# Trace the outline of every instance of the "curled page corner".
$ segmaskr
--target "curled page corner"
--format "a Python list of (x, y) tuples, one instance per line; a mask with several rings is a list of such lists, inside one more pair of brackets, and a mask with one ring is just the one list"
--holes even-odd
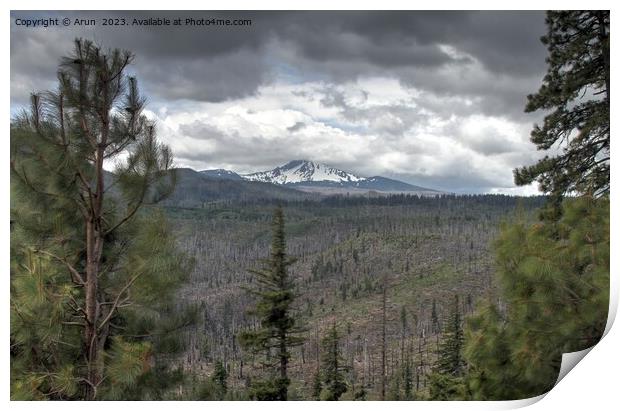
[[(590, 347), (580, 351), (565, 353), (562, 356), (561, 367), (556, 381), (554, 387), (591, 351), (599, 342)], [(615, 320), (618, 304), (618, 299), (614, 296), (610, 296), (610, 306), (605, 329), (601, 338), (601, 340), (607, 335)]]
[[(562, 358), (561, 367), (556, 381), (554, 387), (590, 352), (594, 346), (584, 349), (584, 350), (562, 354)], [(536, 403), (543, 399), (550, 391), (548, 391), (540, 395), (534, 397), (522, 399), (502, 402), (498, 404), (500, 409), (508, 409), (512, 410), (527, 407)]]
[(595, 346), (579, 351), (568, 353), (563, 353), (562, 358), (561, 367), (556, 381), (554, 387), (586, 356)]
[[(590, 347), (580, 351), (565, 353), (562, 356), (562, 360), (560, 370), (556, 381), (554, 387), (558, 385), (561, 380), (595, 347), (599, 342)], [(499, 408), (506, 409), (514, 409), (523, 408), (534, 404), (543, 399), (550, 391), (549, 391), (538, 396), (524, 399), (504, 402)], [(610, 307), (607, 320), (606, 327), (601, 338), (601, 340), (607, 335), (615, 320), (618, 304), (618, 298), (615, 296), (610, 296)]]

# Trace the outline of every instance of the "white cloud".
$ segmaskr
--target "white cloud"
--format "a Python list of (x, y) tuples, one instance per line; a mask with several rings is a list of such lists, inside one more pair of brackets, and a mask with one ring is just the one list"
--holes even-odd
[[(537, 154), (528, 140), (529, 126), (501, 117), (450, 113), (449, 106), (463, 104), (462, 99), (432, 95), (401, 84), (395, 79), (376, 77), (336, 85), (323, 82), (310, 82), (298, 84), (276, 83), (261, 87), (255, 95), (219, 103), (168, 104), (147, 114), (157, 120), (160, 139), (172, 147), (178, 165), (200, 169), (211, 168), (229, 168), (239, 172), (251, 172), (276, 166), (293, 159), (309, 159), (322, 162), (364, 175), (397, 175), (413, 183), (438, 185), (442, 188), (456, 188), (467, 191), (530, 193), (524, 188), (515, 189), (512, 180), (512, 169), (536, 158)], [(442, 111), (434, 108), (443, 104)]]

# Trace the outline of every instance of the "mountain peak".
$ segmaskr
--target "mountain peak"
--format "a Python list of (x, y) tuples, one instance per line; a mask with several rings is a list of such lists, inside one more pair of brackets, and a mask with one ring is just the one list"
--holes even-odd
[(438, 195), (438, 191), (379, 176), (375, 176), (367, 178), (356, 175), (325, 164), (307, 160), (293, 160), (271, 170), (240, 175), (232, 171), (223, 169), (205, 170), (199, 172), (208, 177), (217, 179), (254, 181), (284, 185), (303, 191), (332, 193), (344, 192), (361, 193), (371, 191), (394, 193), (416, 193), (424, 195)]
[(279, 168), (288, 169), (296, 167), (297, 167), (303, 164), (312, 163), (314, 163), (310, 161), (301, 159), (303, 160), (293, 160), (288, 162)]
[(325, 181), (339, 183), (362, 181), (363, 178), (336, 168), (320, 163), (307, 160), (294, 160), (271, 170), (249, 174), (242, 176), (250, 181), (260, 181), (281, 184), (287, 184), (309, 182), (321, 182)]

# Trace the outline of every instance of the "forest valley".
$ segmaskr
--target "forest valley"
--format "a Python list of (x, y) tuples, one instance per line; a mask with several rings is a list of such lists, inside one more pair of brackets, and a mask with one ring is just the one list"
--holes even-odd
[[(551, 390), (558, 376), (562, 354), (594, 346), (604, 333), (609, 303), (609, 12), (572, 11), (547, 13), (549, 70), (538, 93), (528, 96), (527, 111), (548, 110), (543, 126), (535, 126), (531, 141), (544, 151), (558, 141), (567, 141), (561, 153), (514, 171), (517, 185), (539, 183), (544, 196), (467, 195), (313, 196), (261, 182), (219, 182), (173, 166), (171, 149), (156, 140), (156, 126), (142, 114), (145, 100), (139, 93), (137, 80), (126, 73), (134, 54), (120, 50), (102, 50), (88, 40), (76, 39), (73, 53), (61, 61), (57, 91), (32, 95), (31, 108), (11, 121), (11, 396), (12, 400), (502, 400), (528, 398)], [(110, 172), (102, 167), (123, 153), (129, 155)], [(584, 86), (598, 91), (592, 99), (581, 98)], [(576, 129), (579, 138), (567, 139)]]

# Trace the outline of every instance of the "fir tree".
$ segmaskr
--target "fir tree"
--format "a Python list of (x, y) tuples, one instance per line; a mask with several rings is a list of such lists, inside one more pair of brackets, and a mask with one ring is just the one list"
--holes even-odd
[(215, 365), (215, 369), (211, 377), (212, 388), (213, 387), (216, 395), (215, 395), (218, 400), (223, 400), (228, 390), (228, 382), (227, 384), (228, 377), (228, 373), (222, 362), (218, 360)]
[(316, 400), (320, 400), (321, 392), (323, 387), (322, 383), (321, 374), (319, 370), (316, 371), (313, 377), (312, 388), (312, 399)]
[(278, 207), (274, 213), (272, 226), (273, 234), (270, 259), (263, 261), (264, 268), (250, 271), (255, 275), (256, 288), (248, 291), (259, 299), (252, 313), (260, 319), (260, 328), (256, 330), (243, 332), (240, 337), (241, 344), (255, 353), (262, 353), (265, 358), (263, 365), (271, 369), (277, 369), (277, 375), (261, 380), (253, 381), (252, 396), (260, 400), (287, 400), (288, 387), (290, 383), (288, 376), (288, 364), (290, 357), (290, 348), (303, 344), (303, 339), (299, 334), (304, 331), (296, 323), (292, 310), (292, 305), (295, 299), (294, 283), (288, 272), (288, 267), (295, 261), (286, 255), (286, 248), (283, 211)]
[(610, 156), (610, 125), (609, 121), (610, 93), (610, 39), (609, 34), (610, 16), (609, 11), (549, 11), (546, 20), (548, 32), (542, 39), (549, 52), (547, 73), (538, 92), (528, 97), (526, 112), (541, 110), (548, 112), (542, 126), (535, 126), (531, 134), (531, 140), (539, 150), (548, 150), (559, 145), (563, 153), (553, 156), (547, 156), (534, 165), (515, 170), (515, 182), (519, 185), (526, 185), (536, 181), (540, 183), (541, 190), (554, 196), (558, 206), (560, 197), (567, 193), (588, 193), (597, 197), (609, 192), (610, 174), (609, 162)]
[(323, 389), (321, 393), (321, 400), (336, 401), (347, 391), (346, 375), (347, 368), (341, 354), (340, 343), (340, 336), (334, 323), (322, 341), (323, 353), (322, 362), (322, 375)]
[(403, 370), (404, 396), (404, 400), (414, 400), (413, 389), (413, 377), (412, 364), (408, 354), (405, 361), (404, 372)]
[(463, 399), (465, 394), (464, 385), (462, 377), (464, 373), (466, 365), (462, 355), (464, 340), (463, 330), (459, 306), (459, 300), (458, 295), (455, 295), (453, 304), (451, 308), (449, 317), (445, 320), (444, 333), (437, 354), (438, 355), (433, 372), (430, 377), (430, 398), (434, 400)]
[(441, 374), (447, 375), (458, 376), (462, 375), (464, 368), (464, 361), (462, 355), (463, 344), (464, 340), (462, 324), (459, 307), (459, 300), (458, 295), (455, 295), (453, 305), (449, 316), (446, 321), (442, 338), (439, 349), (437, 362), (435, 367), (435, 371)]
[[(58, 91), (32, 95), (31, 108), (11, 122), (11, 184), (13, 229), (11, 233), (11, 392), (14, 399), (88, 399), (117, 398), (142, 392), (139, 384), (156, 370), (162, 372), (167, 368), (156, 354), (160, 349), (171, 356), (179, 344), (170, 344), (171, 333), (191, 320), (191, 315), (176, 318), (175, 311), (168, 302), (189, 271), (188, 261), (177, 251), (165, 220), (161, 214), (140, 215), (141, 209), (164, 198), (174, 188), (174, 175), (169, 172), (172, 162), (170, 150), (156, 141), (154, 126), (141, 113), (145, 101), (139, 96), (136, 80), (125, 73), (133, 58), (131, 53), (115, 49), (105, 52), (88, 41), (76, 40), (73, 55), (63, 59), (58, 74)], [(122, 154), (128, 155), (111, 174), (103, 169), (104, 162), (113, 162)]]

